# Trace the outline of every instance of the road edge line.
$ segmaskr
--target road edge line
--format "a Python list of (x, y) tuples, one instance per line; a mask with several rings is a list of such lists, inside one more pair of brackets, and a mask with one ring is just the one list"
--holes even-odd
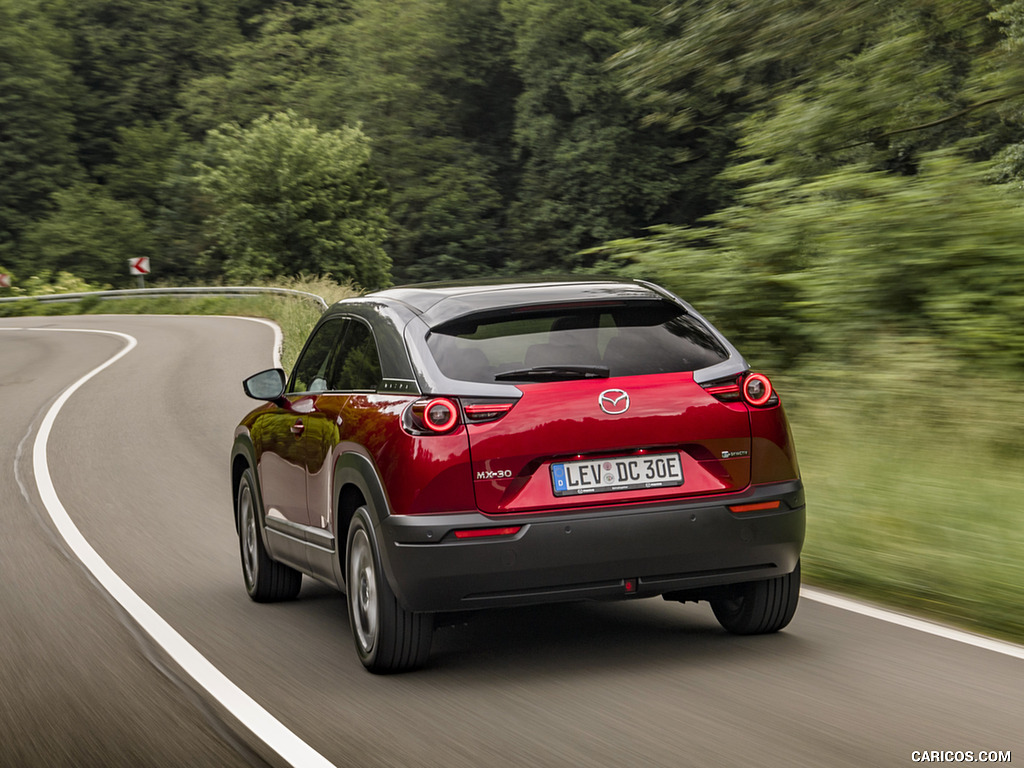
[(139, 344), (136, 338), (122, 332), (93, 329), (32, 328), (39, 331), (105, 334), (120, 337), (128, 343), (122, 350), (66, 388), (49, 408), (40, 425), (33, 447), (33, 472), (41, 499), (52, 521), (73, 552), (103, 587), (128, 613), (139, 626), (193, 679), (259, 739), (291, 765), (304, 768), (336, 768), (333, 764), (284, 725), (222, 673), (122, 580), (88, 542), (74, 523), (58, 497), (49, 472), (47, 446), (52, 427), (61, 409), (78, 389), (95, 376), (131, 352)]
[(282, 368), (283, 334), (279, 324), (271, 320), (263, 318), (231, 315), (218, 315), (217, 317), (250, 321), (259, 323), (270, 327), (274, 333), (274, 342), (273, 365), (278, 368)]
[(1024, 647), (1010, 642), (968, 632), (934, 622), (909, 616), (887, 609), (814, 588), (803, 586), (801, 590), (801, 597), (836, 608), (899, 626), (1018, 659), (1024, 660)]

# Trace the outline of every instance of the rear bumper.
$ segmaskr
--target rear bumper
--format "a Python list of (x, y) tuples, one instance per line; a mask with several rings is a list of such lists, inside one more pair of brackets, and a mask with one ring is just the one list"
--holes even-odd
[[(753, 486), (744, 493), (680, 503), (561, 514), (490, 517), (475, 513), (444, 515), (385, 517), (378, 531), (384, 570), (397, 598), (408, 610), (432, 612), (589, 599), (608, 599), (682, 593), (690, 600), (718, 586), (787, 574), (796, 567), (804, 539), (805, 505), (801, 481)], [(516, 535), (456, 540), (455, 530), (522, 526)], [(732, 513), (727, 506), (780, 500), (778, 510)]]

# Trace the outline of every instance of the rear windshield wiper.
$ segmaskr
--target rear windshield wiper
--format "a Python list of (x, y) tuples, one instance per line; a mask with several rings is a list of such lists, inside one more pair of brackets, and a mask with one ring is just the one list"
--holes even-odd
[(608, 366), (592, 365), (549, 365), (510, 370), (498, 373), (494, 376), (495, 381), (520, 380), (558, 381), (565, 380), (600, 378), (608, 378), (610, 372)]

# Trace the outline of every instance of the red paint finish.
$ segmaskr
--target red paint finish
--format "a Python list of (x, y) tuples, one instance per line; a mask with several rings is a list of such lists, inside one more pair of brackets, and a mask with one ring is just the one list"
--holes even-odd
[(351, 395), (341, 415), (347, 427), (343, 432), (345, 441), (338, 450), (353, 450), (368, 456), (376, 466), (385, 487), (392, 514), (419, 514), (474, 510), (468, 439), (465, 426), (460, 425), (446, 434), (415, 436), (409, 434), (401, 428), (401, 413), (415, 398), (405, 396), (371, 395)]
[[(497, 514), (572, 509), (586, 506), (653, 501), (742, 490), (749, 484), (750, 423), (745, 405), (721, 403), (694, 382), (691, 373), (668, 374), (518, 385), (524, 396), (504, 418), (491, 424), (469, 425), (474, 477), (487, 477), (474, 483), (478, 507), (486, 513)], [(680, 453), (684, 479), (683, 486), (557, 497), (553, 493), (550, 469), (553, 462), (631, 455), (639, 451)], [(629, 408), (618, 416), (605, 413), (598, 404), (600, 394), (609, 389), (621, 389), (629, 394)]]
[(800, 475), (792, 434), (781, 403), (775, 407), (764, 409), (750, 408), (751, 431), (753, 435), (752, 444), (751, 483), (769, 483), (797, 479)]

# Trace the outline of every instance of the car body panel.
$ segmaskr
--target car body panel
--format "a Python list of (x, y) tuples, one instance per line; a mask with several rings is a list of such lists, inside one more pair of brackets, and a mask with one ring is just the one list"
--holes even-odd
[(346, 425), (340, 451), (362, 453), (373, 463), (386, 489), (390, 514), (430, 514), (448, 511), (475, 509), (470, 478), (468, 443), (464, 427), (446, 435), (431, 436), (427, 439), (410, 435), (401, 428), (401, 414), (416, 399), (408, 396), (368, 395), (351, 396), (343, 413)]
[[(630, 503), (740, 490), (749, 484), (750, 422), (745, 406), (719, 402), (694, 383), (690, 374), (664, 374), (580, 381), (518, 385), (524, 395), (506, 416), (493, 423), (469, 426), (474, 477), (498, 474), (498, 478), (475, 482), (477, 504), (484, 513), (501, 514), (604, 504)], [(677, 486), (575, 496), (554, 496), (549, 468), (552, 462), (590, 458), (596, 460), (640, 453), (678, 452), (683, 462), (683, 485)], [(599, 407), (599, 396), (612, 388), (628, 393), (629, 408), (621, 414), (608, 414)], [(738, 456), (723, 460), (723, 452)]]

